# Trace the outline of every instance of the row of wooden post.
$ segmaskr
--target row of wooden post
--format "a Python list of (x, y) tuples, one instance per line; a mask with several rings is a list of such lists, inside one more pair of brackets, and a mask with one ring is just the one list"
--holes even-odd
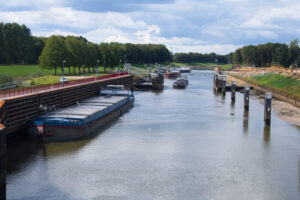
[[(266, 125), (270, 125), (271, 121), (271, 107), (272, 95), (271, 93), (267, 93), (265, 94), (264, 107), (264, 120)], [(226, 92), (226, 76), (224, 75), (215, 75), (214, 78), (214, 88), (217, 92), (220, 88), (222, 92), (224, 95)], [(249, 111), (250, 90), (250, 87), (246, 86), (244, 88), (244, 109), (245, 111)], [(232, 102), (235, 102), (236, 82), (234, 81), (232, 81), (231, 86), (231, 98)]]
[[(266, 125), (270, 125), (271, 121), (271, 107), (272, 95), (271, 93), (267, 93), (265, 94), (264, 105), (264, 120)], [(250, 87), (246, 86), (244, 88), (244, 109), (245, 111), (249, 111), (249, 107), (250, 93)], [(231, 99), (234, 103), (235, 99), (235, 94), (236, 82), (234, 81), (232, 81), (231, 90)]]

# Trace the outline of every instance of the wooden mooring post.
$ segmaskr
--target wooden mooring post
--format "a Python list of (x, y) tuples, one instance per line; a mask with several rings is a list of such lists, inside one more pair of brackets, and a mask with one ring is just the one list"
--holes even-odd
[(249, 99), (250, 89), (247, 85), (245, 88), (244, 86), (244, 108), (247, 112), (249, 109)]
[(0, 157), (1, 155), (0, 162), (0, 168), (1, 172), (0, 177), (0, 198), (1, 200), (5, 200), (6, 198), (6, 143), (5, 128), (1, 123), (0, 125)]
[(266, 125), (270, 125), (271, 121), (271, 110), (272, 94), (270, 93), (266, 93), (265, 96), (264, 114), (264, 120)]
[(213, 79), (214, 83), (214, 90), (217, 91), (218, 89), (218, 84), (219, 78), (218, 80), (218, 75), (216, 75), (218, 74), (214, 75), (214, 81)]
[(235, 81), (232, 81), (231, 86), (231, 98), (232, 102), (235, 102), (235, 97), (236, 83)]

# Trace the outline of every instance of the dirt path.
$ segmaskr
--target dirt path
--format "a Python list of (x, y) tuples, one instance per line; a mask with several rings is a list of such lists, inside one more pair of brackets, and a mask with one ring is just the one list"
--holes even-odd
[(280, 74), (286, 76), (292, 77), (296, 79), (300, 80), (300, 69), (298, 68), (293, 70), (293, 72), (290, 71), (292, 70), (288, 68), (278, 67), (272, 66), (274, 67), (264, 68), (248, 67), (244, 67), (231, 70), (230, 70), (227, 72), (233, 75), (237, 75), (249, 77), (253, 76), (260, 75), (268, 73), (273, 73)]
[[(297, 107), (283, 101), (272, 98), (272, 107), (275, 112), (276, 112), (277, 116), (283, 120), (298, 126), (300, 126), (300, 108)], [(255, 89), (252, 93), (252, 97), (258, 100), (263, 104), (264, 104), (264, 94), (256, 90)]]

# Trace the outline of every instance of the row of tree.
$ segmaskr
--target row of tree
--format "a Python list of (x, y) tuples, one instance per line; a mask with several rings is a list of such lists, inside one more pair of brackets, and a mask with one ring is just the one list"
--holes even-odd
[(31, 36), (31, 30), (24, 25), (19, 25), (16, 23), (0, 23), (0, 64), (31, 64), (36, 63), (38, 59), (45, 44), (44, 45), (45, 40), (43, 38), (35, 37)]
[(54, 68), (56, 73), (58, 67), (65, 66), (69, 68), (69, 73), (71, 67), (74, 67), (74, 73), (78, 69), (79, 73), (82, 67), (87, 68), (90, 73), (90, 66), (94, 72), (97, 65), (98, 66), (110, 67), (119, 66), (124, 63), (142, 64), (149, 63), (163, 63), (171, 61), (171, 55), (168, 49), (164, 45), (148, 44), (129, 44), (131, 43), (123, 44), (114, 42), (110, 43), (105, 43), (95, 44), (82, 37), (70, 36), (65, 37), (53, 35), (54, 36), (49, 37), (39, 59), (41, 67), (48, 68)]
[(280, 43), (270, 43), (262, 44), (254, 46), (254, 45), (245, 46), (234, 51), (234, 53), (227, 55), (228, 62), (238, 64), (242, 64), (254, 66), (258, 67), (263, 66), (280, 65), (286, 67), (296, 64), (300, 64), (300, 53), (299, 40), (296, 39), (291, 41), (289, 45)]
[(173, 59), (173, 61), (183, 63), (189, 63), (200, 62), (204, 63), (205, 62), (216, 63), (220, 63), (227, 64), (227, 57), (222, 55), (218, 55), (214, 53), (206, 54), (197, 53), (193, 53), (189, 52), (191, 53), (178, 53), (174, 54)]
[(24, 25), (20, 25), (16, 23), (0, 23), (0, 64), (34, 64), (39, 61), (42, 67), (49, 68), (54, 68), (61, 67), (64, 60), (65, 66), (71, 67), (78, 68), (79, 72), (82, 66), (95, 67), (97, 64), (106, 67), (110, 67), (117, 66), (121, 63), (127, 62), (135, 64), (156, 63), (164, 63), (172, 61), (184, 63), (202, 62), (221, 63), (229, 63), (259, 66), (281, 65), (287, 67), (293, 64), (300, 64), (300, 53), (299, 40), (292, 40), (289, 45), (280, 43), (269, 43), (257, 45), (250, 45), (240, 48), (225, 56), (212, 53), (208, 54), (194, 53), (177, 53), (172, 56), (170, 51), (164, 45), (150, 44), (133, 44), (129, 43), (125, 44), (117, 43), (116, 42), (95, 44), (82, 37), (68, 36), (52, 36), (48, 38), (31, 36), (31, 30)]

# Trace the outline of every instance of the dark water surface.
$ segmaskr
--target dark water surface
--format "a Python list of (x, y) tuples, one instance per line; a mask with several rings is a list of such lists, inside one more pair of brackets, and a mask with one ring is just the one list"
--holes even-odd
[(8, 199), (51, 199), (55, 200), (100, 199), (116, 200), (123, 199), (146, 200), (221, 199), (300, 199), (300, 129), (279, 119), (273, 110), (271, 128), (265, 128), (263, 120), (263, 105), (254, 99), (250, 99), (250, 109), (249, 114), (243, 112), (243, 94), (237, 92), (235, 105), (231, 105), (230, 94), (225, 97), (213, 94), (212, 85), (213, 72), (207, 71), (193, 71), (189, 78), (190, 84), (186, 90), (180, 90), (172, 89), (171, 85), (174, 81), (166, 80), (164, 91), (160, 93), (146, 92), (137, 92), (135, 106), (109, 127), (92, 139), (66, 143), (40, 144), (28, 141), (9, 146), (8, 151), (8, 166), (7, 189)]

